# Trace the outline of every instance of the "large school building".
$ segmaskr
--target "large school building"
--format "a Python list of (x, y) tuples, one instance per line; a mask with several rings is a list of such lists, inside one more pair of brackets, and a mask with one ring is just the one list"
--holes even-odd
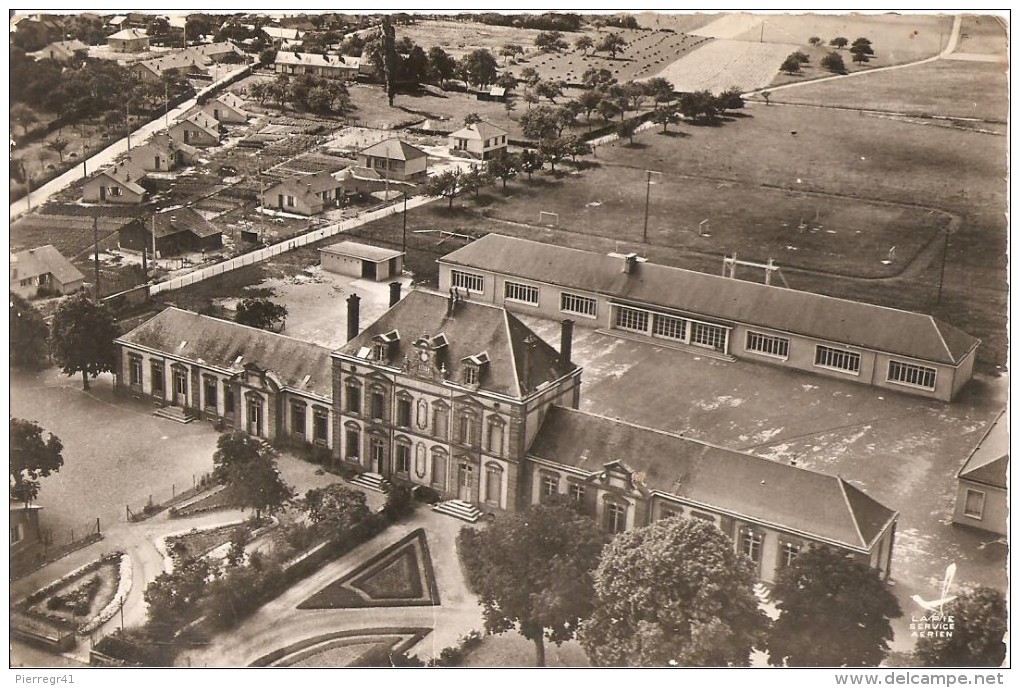
[(979, 340), (932, 316), (650, 263), (634, 254), (602, 254), (492, 234), (440, 258), (440, 290), (461, 289), (473, 298), (520, 312), (548, 318), (572, 317), (581, 324), (678, 348), (688, 348), (711, 355), (763, 362), (950, 402), (971, 378)]

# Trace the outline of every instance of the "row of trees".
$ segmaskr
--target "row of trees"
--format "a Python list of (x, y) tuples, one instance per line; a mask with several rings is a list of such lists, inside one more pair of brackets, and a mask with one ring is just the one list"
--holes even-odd
[(263, 106), (268, 100), (284, 110), (289, 105), (297, 109), (322, 114), (330, 114), (343, 115), (349, 113), (353, 107), (347, 85), (342, 81), (309, 75), (290, 77), (281, 73), (273, 80), (258, 81), (248, 86), (248, 94)]
[[(834, 549), (819, 547), (806, 550), (780, 573), (769, 596), (780, 612), (774, 623), (761, 611), (755, 591), (757, 576), (752, 560), (734, 551), (732, 540), (710, 522), (674, 516), (615, 536), (610, 542), (592, 520), (562, 501), (533, 506), (525, 513), (497, 521), (484, 530), (463, 530), (458, 541), (470, 587), (479, 595), (487, 633), (501, 633), (515, 629), (535, 644), (537, 666), (543, 666), (546, 641), (558, 644), (576, 637), (595, 666), (747, 666), (753, 648), (767, 651), (773, 666), (877, 666), (887, 654), (893, 633), (889, 621), (902, 615), (899, 604), (875, 569)], [(950, 639), (923, 639), (918, 645), (917, 657), (928, 666), (995, 666), (1003, 660), (1006, 610), (1002, 594), (984, 587), (960, 596), (952, 605), (957, 629)]]
[[(573, 43), (574, 49), (585, 55), (590, 51), (594, 53), (603, 52), (608, 53), (611, 59), (615, 59), (617, 53), (625, 49), (627, 45), (626, 41), (620, 34), (609, 33), (596, 40), (591, 36), (586, 34), (579, 37)], [(547, 31), (538, 33), (534, 40), (534, 45), (542, 52), (560, 52), (566, 50), (570, 47), (560, 31)]]

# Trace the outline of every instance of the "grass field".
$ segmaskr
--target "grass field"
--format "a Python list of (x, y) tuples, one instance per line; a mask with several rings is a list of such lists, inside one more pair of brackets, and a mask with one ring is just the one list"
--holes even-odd
[(1005, 55), (1007, 51), (1007, 35), (1005, 27), (995, 17), (986, 15), (982, 16), (966, 15), (962, 18), (961, 34), (956, 52), (963, 53), (988, 54)]
[(853, 84), (840, 80), (824, 82), (776, 92), (772, 98), (773, 102), (803, 103), (855, 108), (886, 110), (911, 114), (977, 118), (1005, 123), (1008, 109), (1008, 78), (1005, 65), (985, 62), (970, 62), (950, 60), (941, 60), (899, 70), (878, 73), (856, 79)]
[[(450, 20), (424, 20), (412, 25), (396, 27), (396, 39), (408, 37), (427, 52), (430, 47), (440, 46), (452, 56), (458, 58), (477, 48), (490, 49), (494, 54), (498, 52), (499, 48), (508, 43), (516, 43), (525, 48), (534, 49), (534, 41), (540, 30), (490, 25), (475, 22)], [(563, 39), (572, 44), (580, 33), (563, 33)]]
[(705, 90), (718, 94), (734, 86), (744, 92), (768, 86), (773, 80), (786, 57), (797, 49), (798, 45), (777, 43), (757, 43), (745, 41), (717, 40), (704, 44), (666, 67), (656, 75), (668, 80), (676, 91), (689, 92)]

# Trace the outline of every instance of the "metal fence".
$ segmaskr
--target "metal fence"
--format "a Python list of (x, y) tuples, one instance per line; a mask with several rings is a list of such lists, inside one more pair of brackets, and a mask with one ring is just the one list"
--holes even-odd
[(200, 475), (193, 474), (191, 485), (182, 485), (172, 484), (170, 491), (159, 494), (157, 499), (155, 494), (150, 494), (146, 503), (139, 507), (133, 508), (129, 505), (125, 505), (126, 520), (130, 522), (137, 522), (151, 517), (182, 501), (189, 499), (207, 489), (213, 484), (211, 472)]

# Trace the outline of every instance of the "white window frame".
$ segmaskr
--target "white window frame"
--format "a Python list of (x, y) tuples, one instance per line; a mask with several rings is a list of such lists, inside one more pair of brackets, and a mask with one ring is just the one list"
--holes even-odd
[(748, 557), (756, 566), (760, 566), (763, 555), (765, 538), (764, 533), (748, 528), (741, 529), (739, 545), (741, 553)]
[[(625, 331), (645, 334), (649, 334), (650, 328), (651, 312), (626, 306), (617, 305), (616, 311), (613, 321), (613, 327)], [(638, 327), (637, 321), (643, 321), (643, 327)]]
[(455, 288), (461, 288), (465, 289), (469, 292), (481, 294), (484, 293), (485, 277), (476, 273), (473, 273), (460, 270), (451, 270), (451, 286)]
[[(507, 280), (504, 283), (504, 300), (535, 306), (539, 306), (540, 291), (539, 287), (527, 284)], [(534, 299), (526, 298), (533, 294)]]
[[(652, 319), (652, 336), (673, 341), (686, 342), (688, 337), (690, 321), (688, 319), (677, 316), (660, 313), (654, 313)], [(670, 330), (677, 331), (679, 336), (675, 336), (669, 333)]]
[[(584, 296), (568, 292), (561, 292), (560, 297), (560, 311), (583, 317), (594, 319), (598, 317), (598, 302), (597, 298)], [(590, 305), (590, 309), (586, 308)]]
[[(748, 330), (745, 339), (745, 351), (759, 355), (785, 360), (789, 358), (790, 338), (765, 333), (752, 330)], [(760, 345), (764, 344), (764, 348), (757, 348), (752, 345), (752, 341)]]
[[(983, 491), (971, 488), (967, 488), (964, 495), (963, 514), (965, 516), (977, 520), (983, 520), (984, 511), (987, 497), (987, 493)], [(970, 511), (968, 509), (968, 504), (971, 494), (980, 496), (980, 510), (976, 512)]]
[[(689, 342), (691, 345), (713, 350), (726, 352), (728, 341), (728, 329), (724, 326), (711, 323), (705, 323), (691, 319), (689, 329)], [(711, 342), (698, 341), (695, 334), (703, 330), (710, 335)], [(719, 341), (719, 346), (715, 345), (717, 340)]]
[[(898, 360), (892, 359), (888, 361), (887, 370), (887, 382), (900, 385), (932, 391), (936, 389), (938, 369), (930, 367)], [(930, 374), (931, 381), (931, 385), (911, 381), (907, 379), (899, 379), (894, 376), (894, 366), (901, 374), (905, 372), (909, 378), (911, 373), (923, 380)]]
[[(860, 375), (861, 353), (849, 349), (820, 344), (816, 344), (815, 349), (814, 366), (847, 374), (858, 376)], [(826, 363), (819, 363), (820, 354), (824, 350), (831, 353), (827, 358), (831, 361), (831, 354), (847, 356), (852, 360), (856, 359), (856, 369), (842, 367)]]

